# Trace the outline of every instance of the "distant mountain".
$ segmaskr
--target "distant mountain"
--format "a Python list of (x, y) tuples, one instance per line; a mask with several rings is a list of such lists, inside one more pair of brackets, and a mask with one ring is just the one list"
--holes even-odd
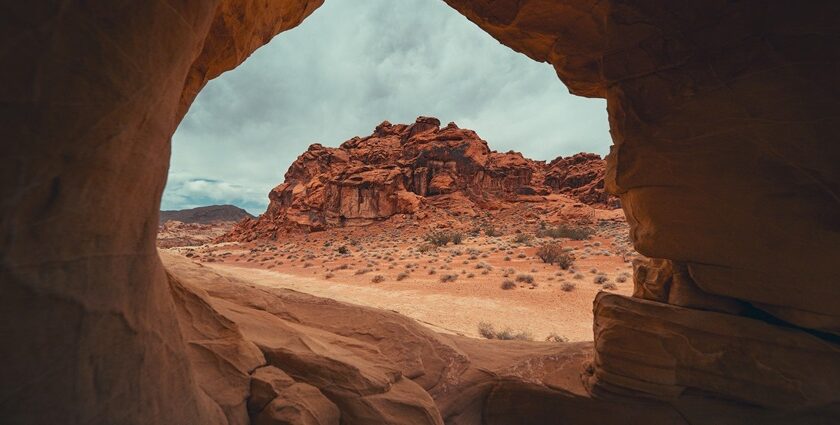
[(189, 209), (164, 211), (160, 211), (160, 224), (170, 220), (178, 221), (186, 223), (194, 223), (205, 224), (218, 222), (233, 221), (238, 221), (244, 218), (253, 218), (255, 217), (243, 209), (232, 205), (213, 205)]

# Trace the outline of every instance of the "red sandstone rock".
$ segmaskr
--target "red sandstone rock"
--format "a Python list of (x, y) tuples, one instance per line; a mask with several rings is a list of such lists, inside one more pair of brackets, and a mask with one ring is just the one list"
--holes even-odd
[(515, 202), (522, 197), (537, 196), (533, 201), (553, 192), (568, 194), (590, 204), (615, 208), (618, 200), (605, 194), (603, 181), (604, 161), (596, 154), (579, 154), (569, 158), (558, 158), (549, 164), (528, 159), (516, 152), (501, 153), (490, 150), (486, 142), (473, 131), (459, 128), (453, 122), (441, 129), (439, 119), (419, 116), (414, 124), (407, 125), (382, 122), (369, 137), (353, 137), (335, 149), (313, 144), (292, 163), (285, 176), (285, 181), (269, 193), (270, 203), (265, 214), (256, 219), (243, 221), (224, 240), (250, 240), (260, 237), (274, 238), (279, 230), (292, 227), (310, 230), (322, 230), (331, 226), (367, 224), (399, 214), (414, 214), (425, 208), (438, 208), (462, 214), (476, 214), (476, 208), (495, 209), (505, 202)]

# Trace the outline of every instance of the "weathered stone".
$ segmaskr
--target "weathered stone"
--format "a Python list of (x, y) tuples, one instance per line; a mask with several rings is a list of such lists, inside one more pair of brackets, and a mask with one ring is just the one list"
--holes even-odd
[(340, 410), (316, 388), (310, 385), (297, 382), (281, 370), (273, 366), (266, 366), (255, 370), (251, 376), (250, 397), (248, 401), (248, 408), (255, 425), (338, 425), (340, 418)]
[(588, 386), (596, 393), (602, 388), (618, 387), (666, 400), (675, 400), (687, 391), (697, 391), (772, 409), (802, 410), (840, 405), (836, 384), (840, 378), (840, 345), (800, 330), (772, 325), (762, 321), (741, 316), (684, 308), (662, 303), (601, 292), (595, 299), (595, 369)]
[(565, 194), (600, 207), (617, 207), (615, 200), (604, 193), (604, 161), (596, 154), (580, 154), (565, 160), (560, 158), (547, 165), (543, 162), (530, 160), (515, 152), (500, 153), (490, 150), (486, 143), (474, 131), (451, 125), (441, 129), (436, 118), (418, 117), (414, 124), (407, 125), (384, 122), (377, 126), (371, 136), (352, 138), (336, 148), (326, 148), (319, 144), (312, 145), (294, 161), (285, 175), (285, 182), (268, 193), (270, 202), (265, 214), (257, 219), (243, 221), (228, 235), (219, 240), (249, 241), (258, 238), (276, 238), (280, 229), (322, 230), (334, 226), (370, 224), (400, 214), (417, 214), (425, 207), (433, 207), (460, 214), (474, 215), (477, 208), (495, 209), (505, 202), (515, 202), (529, 196), (528, 201), (546, 201), (542, 196), (555, 192)]

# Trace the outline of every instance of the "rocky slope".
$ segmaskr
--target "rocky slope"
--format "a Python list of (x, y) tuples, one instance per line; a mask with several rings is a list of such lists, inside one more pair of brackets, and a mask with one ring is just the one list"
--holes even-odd
[(566, 194), (588, 204), (617, 209), (618, 201), (604, 192), (604, 162), (598, 155), (583, 153), (567, 158), (558, 158), (550, 163), (528, 159), (516, 152), (502, 153), (490, 150), (487, 143), (472, 130), (460, 128), (453, 122), (442, 128), (437, 118), (420, 117), (411, 125), (383, 122), (367, 137), (355, 137), (332, 149), (313, 143), (290, 167), (285, 176), (285, 182), (269, 192), (270, 203), (266, 213), (257, 219), (243, 221), (228, 235), (228, 240), (248, 240), (258, 237), (274, 238), (278, 229), (298, 228), (318, 230), (337, 226), (367, 224), (399, 214), (413, 215), (422, 218), (435, 211), (444, 210), (454, 214), (476, 215), (481, 211), (498, 209), (519, 201), (538, 202), (547, 200), (545, 196), (554, 193)]
[(253, 218), (255, 217), (243, 209), (232, 205), (211, 205), (188, 209), (176, 210), (168, 210), (160, 212), (159, 222), (164, 223), (168, 221), (178, 221), (184, 223), (189, 223), (208, 224), (218, 222), (225, 222), (238, 221), (244, 218)]

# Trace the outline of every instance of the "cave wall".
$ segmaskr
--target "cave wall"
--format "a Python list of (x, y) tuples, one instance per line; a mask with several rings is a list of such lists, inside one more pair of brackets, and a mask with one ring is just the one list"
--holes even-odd
[(0, 233), (0, 383), (0, 423), (224, 424), (222, 412), (197, 388), (174, 315), (172, 297), (154, 245), (159, 207), (168, 169), (171, 136), (188, 105), (205, 81), (235, 66), (279, 31), (295, 26), (322, 1), (188, 0), (183, 1), (3, 2), (0, 6), (0, 56), (3, 60), (0, 117), (6, 141), (0, 155)]
[[(620, 197), (637, 251), (655, 259), (652, 264), (640, 264), (636, 271), (659, 268), (670, 293), (663, 298), (645, 291), (645, 276), (636, 275), (637, 296), (623, 301), (604, 296), (595, 302), (596, 369), (589, 389), (599, 394), (629, 390), (672, 400), (690, 388), (765, 406), (799, 409), (836, 403), (837, 384), (829, 384), (834, 367), (810, 368), (821, 359), (829, 366), (839, 361), (836, 342), (840, 329), (840, 289), (834, 265), (840, 254), (840, 147), (837, 143), (840, 108), (837, 79), (840, 62), (840, 5), (835, 2), (708, 1), (700, 2), (651, 1), (524, 1), (446, 0), (451, 5), (503, 43), (539, 61), (550, 62), (573, 94), (606, 98), (613, 141), (606, 178), (607, 189)], [(704, 339), (701, 324), (716, 323), (720, 341)], [(765, 350), (789, 353), (783, 360), (762, 358)], [(747, 337), (743, 328), (758, 329), (770, 322), (772, 326)], [(813, 341), (824, 348), (812, 350), (796, 339)], [(702, 373), (732, 377), (718, 383)], [(740, 384), (756, 378), (747, 396)], [(738, 375), (758, 363), (767, 374), (754, 371)], [(729, 358), (708, 347), (740, 353)], [(798, 346), (802, 353), (787, 352), (786, 344)], [(668, 340), (673, 331), (681, 344)], [(729, 313), (722, 318), (709, 311)], [(637, 299), (655, 300), (664, 306)]]
[[(2, 73), (0, 121), (9, 141), (0, 154), (0, 284), (0, 334), (7, 343), (0, 355), (0, 414), (6, 423), (224, 423), (222, 411), (197, 386), (173, 312), (173, 303), (154, 245), (159, 204), (167, 173), (171, 134), (205, 82), (236, 65), (277, 33), (296, 25), (322, 3), (318, 0), (186, 0), (178, 2), (5, 2), (0, 9)], [(766, 329), (766, 341), (776, 341), (783, 334), (840, 334), (840, 289), (833, 263), (840, 255), (840, 153), (837, 137), (840, 5), (827, 1), (796, 2), (747, 1), (445, 0), (504, 44), (537, 60), (551, 63), (574, 94), (607, 98), (614, 147), (608, 159), (608, 188), (621, 197), (637, 249), (647, 256), (677, 261), (700, 292), (743, 304), (783, 321)], [(674, 396), (688, 386), (711, 392), (725, 383), (702, 381), (690, 374), (651, 384), (627, 379), (646, 356), (644, 348), (619, 329), (637, 330), (640, 315), (677, 334), (693, 327), (673, 327), (675, 318), (697, 325), (712, 317), (704, 309), (659, 302), (601, 297), (596, 304), (596, 369), (589, 382), (592, 392), (646, 391), (658, 397)], [(673, 376), (697, 360), (672, 351), (658, 354), (667, 366), (660, 376)], [(836, 403), (828, 378), (821, 380), (818, 392), (790, 408)], [(836, 346), (802, 336), (831, 365)], [(735, 323), (733, 345), (752, 335)], [(816, 375), (810, 370), (791, 383), (805, 385)], [(760, 320), (737, 313), (725, 320)], [(774, 400), (771, 384), (763, 400)], [(798, 366), (780, 361), (779, 368)]]

